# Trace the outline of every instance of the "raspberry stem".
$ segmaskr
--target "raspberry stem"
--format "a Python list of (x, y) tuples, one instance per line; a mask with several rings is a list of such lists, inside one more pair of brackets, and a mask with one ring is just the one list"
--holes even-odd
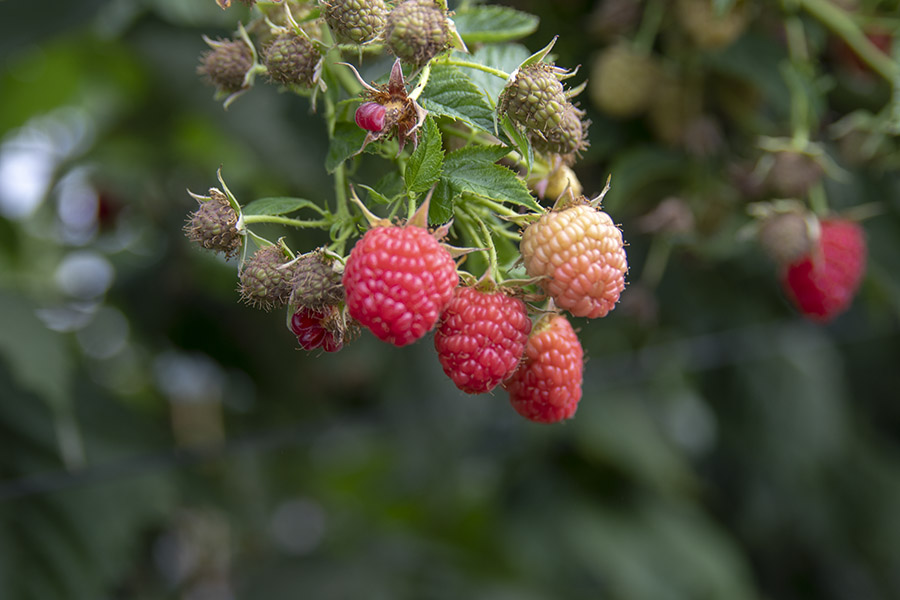
[(243, 224), (264, 223), (279, 224), (299, 228), (322, 228), (329, 227), (332, 223), (332, 219), (308, 220), (303, 220), (274, 215), (243, 215)]
[(843, 40), (857, 55), (865, 63), (889, 82), (893, 83), (900, 75), (900, 65), (882, 52), (870, 41), (859, 27), (844, 10), (832, 3), (825, 0), (795, 0), (802, 8)]
[(478, 63), (446, 57), (432, 62), (434, 62), (438, 64), (468, 68), (479, 70), (505, 80), (511, 76), (504, 71)]

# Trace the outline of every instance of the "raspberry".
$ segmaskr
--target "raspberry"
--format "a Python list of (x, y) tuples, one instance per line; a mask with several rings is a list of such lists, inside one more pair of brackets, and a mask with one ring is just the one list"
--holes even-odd
[(223, 253), (226, 257), (230, 257), (237, 253), (241, 246), (241, 236), (237, 228), (238, 216), (224, 192), (212, 187), (206, 200), (201, 200), (198, 210), (191, 214), (189, 222), (184, 227), (185, 234), (192, 241), (196, 242), (206, 249)]
[(768, 174), (768, 182), (774, 193), (783, 198), (803, 198), (815, 184), (821, 180), (824, 172), (822, 165), (814, 157), (804, 153), (788, 151), (774, 153), (774, 162)]
[(386, 108), (381, 104), (377, 102), (365, 102), (359, 106), (355, 114), (355, 123), (361, 128), (367, 131), (376, 132), (380, 132), (384, 130), (386, 112)]
[(542, 131), (535, 131), (529, 136), (536, 150), (545, 154), (567, 155), (581, 151), (587, 147), (587, 121), (582, 121), (583, 112), (569, 102), (563, 106), (560, 122), (557, 127)]
[(316, 70), (321, 54), (311, 41), (304, 36), (291, 33), (279, 35), (266, 47), (264, 54), (266, 66), (269, 78), (273, 81), (286, 86), (295, 85), (310, 89), (315, 84)]
[(810, 221), (815, 219), (800, 210), (773, 214), (762, 219), (759, 226), (758, 234), (758, 241), (766, 253), (774, 260), (780, 264), (789, 264), (801, 259), (809, 254), (814, 244), (810, 229)]
[(298, 257), (293, 267), (292, 292), (290, 302), (305, 307), (319, 309), (329, 305), (334, 305), (344, 300), (344, 292), (341, 286), (342, 266), (339, 262), (328, 256), (321, 248)]
[(287, 304), (292, 291), (293, 270), (279, 245), (261, 247), (243, 266), (239, 275), (240, 284), (239, 289), (242, 298), (246, 303), (266, 309)]
[(648, 109), (654, 97), (654, 92), (658, 83), (658, 67), (655, 60), (650, 56), (639, 53), (623, 43), (608, 48), (594, 61), (589, 82), (589, 95), (596, 107), (611, 116), (619, 118), (628, 118), (636, 116)]
[(499, 101), (499, 111), (508, 115), (512, 121), (530, 130), (545, 130), (557, 127), (561, 120), (562, 111), (567, 102), (562, 84), (559, 79), (560, 69), (542, 62), (519, 69), (514, 79), (502, 91)]
[(676, 0), (676, 14), (681, 25), (696, 46), (702, 49), (713, 49), (722, 48), (729, 45), (737, 39), (745, 29), (747, 22), (746, 5), (743, 0), (738, 0), (726, 13), (721, 15), (717, 14), (712, 3), (705, 0)]
[(197, 69), (198, 74), (202, 75), (208, 83), (215, 86), (218, 90), (229, 93), (235, 93), (245, 88), (245, 79), (247, 72), (253, 67), (253, 50), (244, 40), (210, 40), (205, 38), (206, 43), (212, 48), (201, 56), (201, 64)]
[(431, 330), (450, 301), (458, 281), (455, 264), (450, 254), (425, 228), (409, 225), (404, 227), (378, 226), (369, 230), (356, 244), (347, 260), (343, 276), (347, 307), (351, 316), (372, 331), (376, 337), (400, 347), (413, 343)]
[(398, 5), (389, 13), (384, 34), (385, 43), (389, 51), (402, 61), (415, 67), (420, 67), (449, 46), (450, 36), (446, 12), (433, 0), (407, 0)]
[(628, 266), (621, 232), (613, 222), (609, 215), (586, 204), (578, 204), (568, 208), (548, 212), (524, 231), (520, 247), (526, 270), (531, 277), (545, 277), (539, 283), (558, 305), (576, 316), (592, 318), (603, 317), (613, 308), (624, 288), (624, 279)]
[(817, 246), (812, 253), (788, 266), (782, 277), (782, 284), (789, 298), (806, 317), (819, 322), (828, 322), (848, 309), (864, 275), (867, 250), (863, 230), (857, 223), (841, 219), (821, 221), (821, 231)]
[(303, 349), (310, 351), (321, 347), (327, 352), (335, 352), (340, 350), (344, 344), (339, 333), (329, 328), (327, 324), (329, 315), (327, 311), (323, 312), (308, 308), (301, 308), (292, 315), (290, 328), (297, 337), (298, 342)]
[(387, 6), (383, 0), (330, 0), (326, 2), (321, 2), (324, 19), (338, 42), (361, 45), (373, 41), (381, 32), (385, 26), (388, 12)]
[(471, 287), (458, 287), (449, 305), (441, 317), (434, 340), (439, 360), (447, 376), (451, 378), (459, 389), (467, 393), (476, 394), (488, 392), (512, 374), (522, 356), (531, 326), (524, 302), (498, 291), (487, 293), (479, 291)]
[(568, 320), (561, 315), (555, 314), (544, 317), (537, 323), (525, 347), (524, 359), (518, 368), (502, 386), (508, 391), (512, 406), (522, 416), (532, 421), (543, 423), (554, 423), (573, 417), (582, 394), (583, 366), (583, 351), (580, 341)]
[(684, 146), (691, 124), (702, 115), (702, 89), (698, 86), (690, 85), (694, 82), (670, 75), (662, 77), (656, 84), (648, 111), (647, 116), (648, 123), (658, 139), (669, 146)]

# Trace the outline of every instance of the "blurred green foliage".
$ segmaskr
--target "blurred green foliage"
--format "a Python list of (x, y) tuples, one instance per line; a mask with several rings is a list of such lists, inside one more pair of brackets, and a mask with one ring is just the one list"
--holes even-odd
[[(850, 148), (828, 128), (852, 111), (877, 112), (891, 95), (889, 84), (848, 71), (831, 51), (833, 36), (808, 14), (801, 15), (816, 56), (809, 79), (813, 135), (845, 173), (824, 183), (829, 204), (838, 210), (877, 201), (885, 212), (865, 224), (871, 253), (868, 276), (852, 310), (827, 327), (796, 318), (778, 290), (776, 268), (738, 232), (748, 219), (734, 169), (760, 159), (759, 136), (790, 137), (791, 97), (781, 69), (786, 57), (776, 2), (753, 3), (758, 17), (735, 43), (715, 52), (686, 49), (666, 16), (653, 51), (667, 63), (701, 79), (704, 110), (721, 136), (712, 154), (660, 142), (646, 119), (613, 120), (583, 100), (592, 121), (590, 150), (576, 168), (588, 194), (614, 174), (606, 209), (623, 223), (632, 269), (621, 307), (600, 323), (577, 322), (589, 360), (579, 414), (565, 426), (539, 427), (515, 417), (503, 396), (466, 397), (447, 382), (427, 342), (390, 351), (367, 335), (333, 356), (298, 352), (280, 316), (236, 305), (234, 266), (192, 249), (180, 231), (192, 201), (184, 189), (206, 192), (220, 164), (238, 198), (330, 196), (325, 130), (304, 100), (262, 85), (224, 111), (194, 74), (204, 34), (227, 36), (245, 7), (221, 11), (212, 0), (167, 0), (25, 3), (0, 1), (0, 195), (0, 555), (0, 597), (13, 599), (290, 598), (663, 599), (884, 599), (900, 597), (900, 327), (900, 206), (893, 137), (861, 123)], [(593, 18), (607, 1), (514, 2), (542, 19), (531, 49), (560, 33), (558, 63), (589, 65), (614, 39)], [(689, 206), (697, 227), (687, 232), (651, 232), (645, 217), (670, 196)], [(858, 12), (897, 33), (896, 2), (863, 2)], [(297, 248), (317, 245), (316, 234), (294, 234)]]

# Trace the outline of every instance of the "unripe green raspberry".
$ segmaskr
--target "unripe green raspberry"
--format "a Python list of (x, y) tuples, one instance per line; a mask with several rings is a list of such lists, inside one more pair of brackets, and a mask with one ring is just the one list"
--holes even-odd
[(558, 127), (564, 116), (564, 109), (568, 102), (558, 75), (559, 70), (550, 65), (540, 63), (521, 68), (513, 80), (504, 88), (499, 100), (499, 111), (506, 114), (515, 123), (521, 125), (528, 130), (538, 130), (545, 131)]
[(314, 86), (316, 67), (322, 55), (311, 41), (304, 36), (289, 33), (278, 36), (267, 47), (264, 53), (268, 75), (270, 79), (283, 85), (297, 85), (307, 88)]
[(222, 253), (227, 257), (233, 256), (241, 248), (241, 236), (237, 229), (238, 216), (223, 192), (212, 187), (209, 191), (209, 199), (201, 201), (198, 210), (192, 213), (189, 220), (184, 229), (185, 233), (190, 240), (196, 242), (203, 248)]
[(242, 299), (247, 303), (267, 310), (274, 306), (282, 306), (287, 304), (291, 296), (293, 273), (292, 265), (285, 265), (288, 261), (279, 245), (261, 247), (244, 265), (239, 274), (240, 285), (239, 290)]
[(388, 16), (384, 35), (385, 43), (389, 51), (403, 62), (419, 68), (448, 47), (450, 36), (446, 12), (433, 0), (406, 0), (394, 8)]
[(766, 253), (774, 260), (780, 264), (787, 265), (811, 253), (815, 242), (811, 225), (815, 226), (816, 222), (811, 215), (800, 211), (792, 211), (772, 214), (761, 221), (758, 232), (758, 241)]
[(387, 22), (388, 8), (383, 0), (329, 0), (321, 2), (324, 18), (335, 38), (340, 43), (364, 44), (372, 41), (378, 37), (383, 30)]
[(803, 153), (790, 151), (783, 151), (775, 153), (772, 167), (768, 174), (768, 182), (773, 191), (779, 196), (785, 198), (803, 198), (815, 184), (821, 180), (824, 172), (822, 165), (812, 156)]
[(568, 155), (582, 151), (587, 147), (587, 129), (589, 122), (582, 120), (583, 112), (578, 109), (570, 103), (566, 103), (560, 112), (562, 117), (559, 123), (556, 127), (531, 132), (529, 136), (535, 149), (544, 154)]
[(688, 81), (672, 76), (666, 76), (661, 78), (654, 90), (653, 97), (647, 116), (648, 123), (658, 139), (670, 146), (683, 146), (690, 124), (702, 114), (702, 105), (701, 90), (691, 86)]
[(650, 56), (636, 52), (626, 45), (620, 44), (608, 48), (594, 61), (589, 82), (589, 95), (596, 107), (611, 116), (619, 118), (627, 118), (637, 116), (646, 110), (653, 99), (658, 77), (658, 68), (656, 62)]
[(229, 93), (234, 93), (244, 89), (246, 73), (253, 67), (253, 52), (249, 45), (242, 40), (220, 40), (214, 41), (206, 40), (212, 48), (201, 56), (201, 65), (197, 67), (197, 72), (204, 77), (206, 81), (220, 90)]
[(334, 305), (344, 300), (344, 292), (341, 282), (343, 271), (343, 267), (340, 262), (326, 255), (321, 248), (298, 257), (293, 270), (291, 303), (304, 307), (319, 310), (326, 306)]
[(717, 14), (712, 3), (706, 0), (676, 0), (676, 15), (682, 27), (691, 39), (699, 48), (706, 49), (722, 48), (729, 45), (739, 37), (746, 27), (748, 19), (747, 6), (743, 0), (738, 0), (728, 11), (721, 15)]

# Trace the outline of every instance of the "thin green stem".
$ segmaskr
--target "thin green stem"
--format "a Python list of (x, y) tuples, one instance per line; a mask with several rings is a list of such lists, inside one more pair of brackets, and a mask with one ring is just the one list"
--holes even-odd
[(668, 239), (663, 236), (654, 236), (650, 245), (640, 280), (648, 289), (652, 290), (656, 288), (661, 281), (665, 271), (671, 254), (672, 244)]
[(302, 220), (276, 215), (245, 215), (242, 217), (244, 224), (263, 223), (277, 224), (300, 228), (324, 228), (329, 227), (332, 223), (331, 219), (309, 220)]
[(638, 52), (645, 54), (649, 54), (652, 50), (658, 31), (663, 19), (666, 8), (666, 4), (661, 0), (650, 0), (644, 11), (644, 15), (637, 33), (635, 36), (633, 46)]
[(521, 216), (517, 212), (495, 201), (478, 196), (472, 196), (470, 201), (485, 207), (499, 215), (514, 217)]
[(878, 49), (868, 38), (847, 12), (828, 0), (797, 0), (806, 11), (844, 41), (857, 55), (864, 62), (877, 73), (892, 83), (900, 76), (900, 65)]
[(822, 217), (828, 214), (829, 210), (826, 193), (822, 182), (818, 182), (811, 187), (808, 193), (809, 197), (810, 207), (815, 215)]
[(342, 162), (334, 171), (334, 182), (335, 188), (336, 210), (335, 215), (337, 220), (340, 221), (347, 219), (350, 215), (348, 206), (346, 168), (346, 163)]
[(495, 282), (500, 283), (502, 279), (499, 269), (498, 260), (496, 249), (491, 232), (481, 218), (476, 215), (474, 217), (478, 226), (480, 228), (488, 247), (489, 268)]
[(501, 70), (478, 63), (446, 57), (447, 58), (438, 59), (434, 62), (438, 64), (468, 68), (479, 70), (505, 80), (511, 75)]

